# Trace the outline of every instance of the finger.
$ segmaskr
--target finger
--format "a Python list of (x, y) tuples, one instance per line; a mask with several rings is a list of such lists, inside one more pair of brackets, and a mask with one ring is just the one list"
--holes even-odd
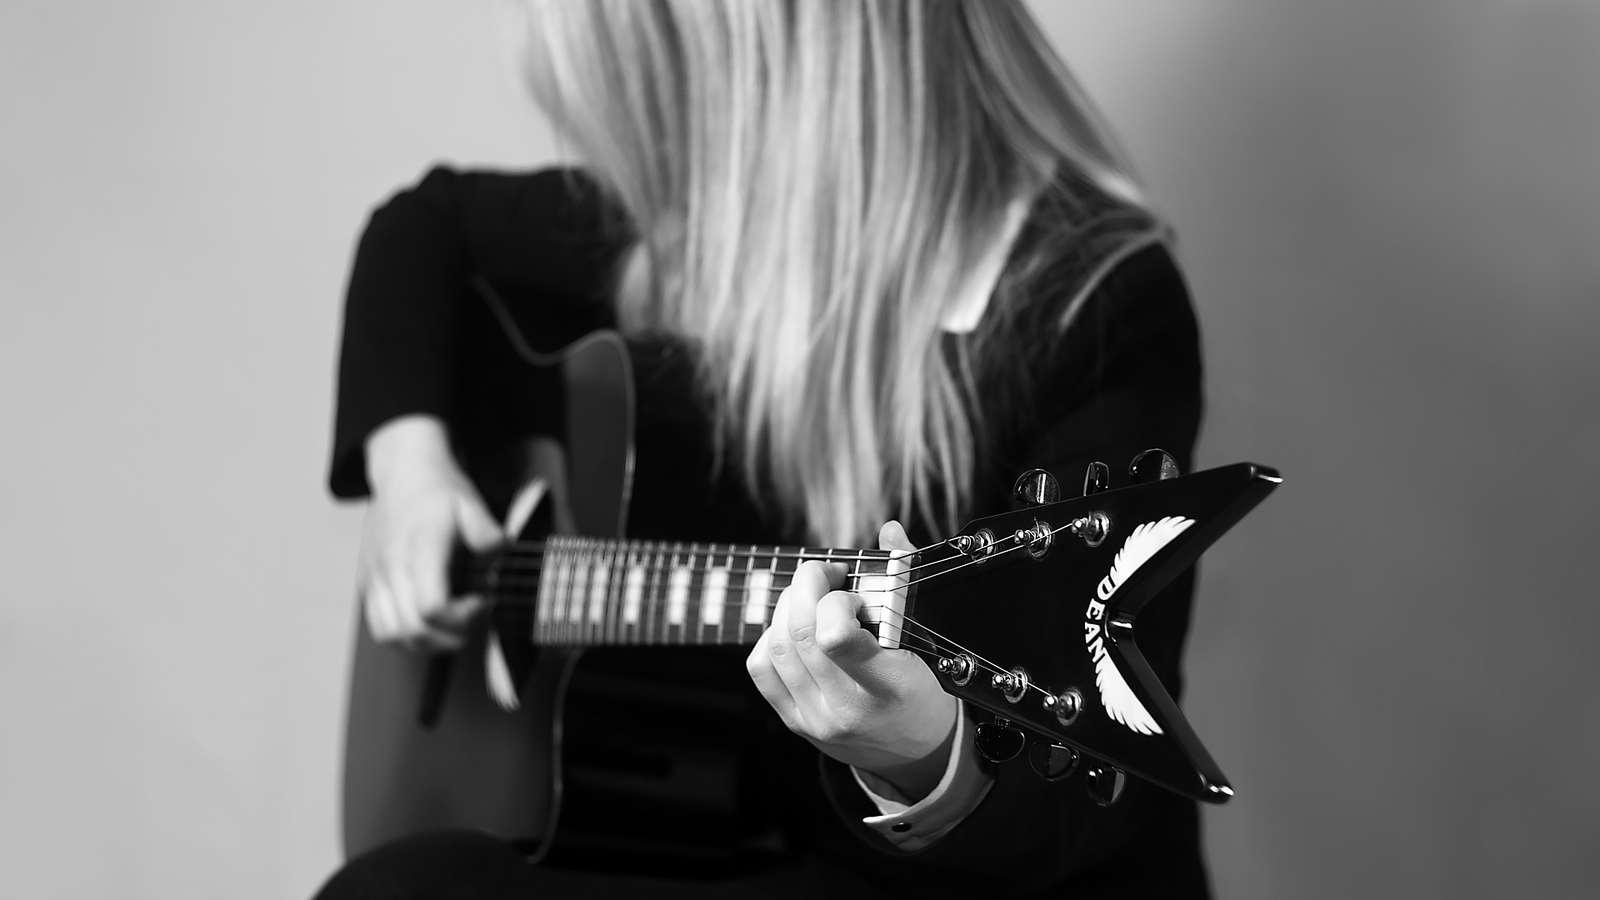
[(380, 643), (394, 640), (397, 627), (388, 586), (379, 571), (373, 571), (369, 577), (368, 585), (362, 596), (369, 630), (374, 640)]
[(781, 593), (773, 612), (772, 620), (762, 639), (766, 643), (768, 660), (797, 706), (802, 708), (815, 708), (819, 699), (820, 691), (810, 669), (801, 656), (790, 626), (791, 609), (797, 604), (814, 605), (814, 595), (806, 593), (807, 587), (792, 584)]
[(476, 552), (483, 552), (505, 542), (505, 534), (492, 517), (481, 499), (475, 492), (469, 491), (456, 498), (456, 521), (463, 541), (468, 548)]
[(858, 683), (876, 678), (873, 666), (882, 650), (873, 634), (861, 625), (860, 618), (863, 600), (859, 594), (835, 590), (824, 596), (815, 606), (815, 643), (818, 650), (845, 676)]
[(462, 648), (465, 642), (464, 635), (425, 625), (425, 630), (413, 643), (414, 648), (423, 650), (449, 652), (454, 652)]
[(406, 554), (405, 572), (401, 579), (409, 586), (409, 595), (421, 624), (431, 620), (446, 604), (448, 599), (447, 565), (453, 536), (450, 530), (441, 528), (417, 535), (411, 543), (410, 551)]
[(417, 597), (415, 582), (403, 575), (392, 578), (389, 583), (396, 624), (396, 640), (411, 650), (456, 650), (462, 645), (461, 636), (444, 629), (436, 627), (423, 616)]
[[(853, 594), (835, 590), (821, 594), (813, 593), (818, 586), (833, 581), (825, 577), (800, 581), (797, 571), (797, 591), (786, 608), (786, 627), (799, 659), (818, 688), (827, 695), (836, 698), (848, 695), (856, 688), (854, 681), (832, 658), (820, 629), (819, 612), (822, 603), (833, 597), (830, 607), (860, 608), (860, 598)], [(837, 615), (830, 615), (830, 632), (826, 639), (836, 649), (843, 650), (850, 639), (845, 630), (836, 623)]]
[(450, 599), (439, 609), (426, 619), (429, 624), (453, 633), (459, 633), (465, 630), (471, 622), (484, 608), (484, 599), (477, 595), (469, 595)]
[(762, 635), (746, 659), (746, 669), (757, 689), (786, 725), (793, 728), (797, 721), (795, 700), (771, 662), (766, 634)]
[[(842, 563), (811, 560), (801, 564), (797, 571), (791, 584), (804, 578), (807, 590), (815, 590), (818, 597), (830, 590), (838, 590), (844, 587), (849, 567)], [(818, 576), (822, 578), (821, 582), (811, 580)]]
[(422, 617), (419, 605), (417, 584), (406, 568), (393, 569), (388, 580), (395, 614), (398, 640), (409, 646), (416, 646), (420, 640), (426, 646), (425, 640), (430, 630)]

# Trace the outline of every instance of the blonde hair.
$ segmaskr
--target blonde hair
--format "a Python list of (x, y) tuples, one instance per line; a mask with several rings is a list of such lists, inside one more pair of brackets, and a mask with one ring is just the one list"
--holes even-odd
[(890, 516), (910, 516), (936, 533), (953, 529), (969, 504), (979, 424), (970, 366), (945, 352), (941, 323), (968, 271), (996, 245), (1010, 205), (1058, 179), (1060, 169), (1120, 207), (1143, 209), (1144, 199), (1086, 98), (1019, 2), (938, 0), (573, 0), (525, 0), (528, 45), (521, 56), (534, 96), (630, 217), (636, 236), (618, 295), (623, 327), (687, 337), (697, 351), (700, 381), (714, 405), (719, 447), (730, 451), (756, 496), (771, 498), (816, 541), (838, 545), (867, 541)]

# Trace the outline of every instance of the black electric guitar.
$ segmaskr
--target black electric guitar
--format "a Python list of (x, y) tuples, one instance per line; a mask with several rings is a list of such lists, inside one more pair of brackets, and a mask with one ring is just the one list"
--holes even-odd
[(1044, 778), (1080, 777), (1100, 802), (1116, 801), (1126, 773), (1205, 802), (1221, 803), (1232, 794), (1227, 781), (1138, 650), (1138, 614), (1149, 599), (1266, 496), (1280, 480), (1274, 470), (1248, 462), (1181, 476), (1167, 454), (1152, 450), (1136, 459), (1129, 486), (1112, 488), (1105, 465), (1091, 466), (1082, 497), (1063, 500), (1049, 472), (1025, 472), (1016, 485), (1024, 509), (973, 521), (950, 539), (894, 559), (888, 551), (632, 539), (628, 518), (635, 471), (635, 376), (627, 345), (613, 332), (595, 332), (551, 356), (532, 352), (491, 290), (478, 284), (487, 302), (475, 319), (474, 396), (492, 398), (468, 415), (484, 425), (459, 447), (487, 500), (505, 515), (515, 543), (457, 567), (455, 589), (487, 597), (489, 609), (463, 652), (431, 656), (375, 644), (358, 625), (344, 769), (344, 844), (349, 856), (398, 836), (443, 828), (479, 828), (580, 864), (621, 858), (716, 859), (748, 841), (738, 810), (740, 753), (758, 739), (745, 728), (749, 691), (727, 691), (729, 656), (711, 648), (749, 646), (760, 637), (779, 593), (802, 560), (845, 562), (879, 642), (923, 655), (946, 690), (989, 714), (976, 736), (983, 754), (1000, 760), (1026, 752)]

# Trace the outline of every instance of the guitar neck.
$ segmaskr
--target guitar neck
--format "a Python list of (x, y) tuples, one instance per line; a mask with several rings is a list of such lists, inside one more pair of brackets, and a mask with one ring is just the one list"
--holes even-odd
[[(517, 630), (541, 646), (664, 645), (750, 645), (756, 642), (770, 622), (774, 606), (801, 563), (810, 560), (837, 562), (848, 567), (845, 588), (863, 594), (865, 625), (881, 638), (900, 629), (878, 627), (886, 606), (904, 610), (904, 599), (894, 596), (890, 551), (618, 540), (552, 535), (544, 541), (516, 544), (488, 562), (483, 585)], [(909, 564), (904, 558), (892, 561), (897, 573)]]

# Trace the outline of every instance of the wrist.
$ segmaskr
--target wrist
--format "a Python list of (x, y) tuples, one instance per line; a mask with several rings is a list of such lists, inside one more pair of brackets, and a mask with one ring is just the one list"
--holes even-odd
[(384, 494), (420, 480), (455, 475), (457, 468), (444, 424), (433, 416), (414, 414), (392, 419), (377, 428), (367, 437), (364, 446), (368, 486), (374, 495)]
[(917, 758), (901, 763), (891, 763), (862, 768), (892, 785), (912, 803), (916, 803), (930, 794), (939, 784), (949, 765), (960, 707), (953, 697), (947, 697), (954, 712), (949, 718), (942, 740), (930, 751)]

